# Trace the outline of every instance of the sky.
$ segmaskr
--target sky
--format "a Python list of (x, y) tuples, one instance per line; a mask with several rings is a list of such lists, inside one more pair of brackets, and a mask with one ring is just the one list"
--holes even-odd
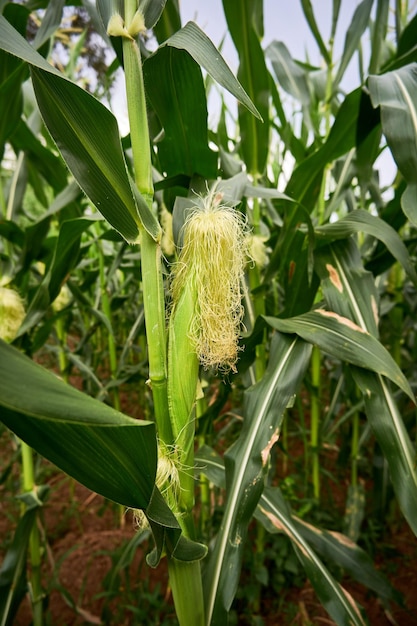
[[(265, 32), (262, 44), (264, 49), (274, 40), (281, 41), (285, 44), (294, 58), (301, 61), (305, 61), (308, 53), (310, 63), (320, 65), (320, 54), (303, 14), (300, 0), (264, 0), (264, 28)], [(195, 21), (212, 40), (215, 45), (219, 45), (226, 34), (226, 38), (222, 53), (225, 59), (233, 70), (237, 69), (237, 58), (233, 43), (228, 33), (221, 0), (179, 0), (182, 20), (183, 24), (190, 20)], [(345, 35), (359, 0), (342, 0), (335, 42), (335, 61), (342, 55)], [(333, 0), (312, 0), (313, 9), (323, 40), (327, 43), (330, 33), (332, 8)], [(347, 76), (347, 80), (355, 83), (352, 88), (357, 86), (358, 74), (353, 62)]]
[[(264, 49), (274, 40), (284, 42), (294, 60), (308, 61), (313, 65), (320, 67), (322, 63), (320, 52), (303, 14), (301, 0), (263, 0), (264, 12), (264, 37), (262, 43)], [(228, 30), (223, 10), (222, 0), (179, 0), (182, 24), (184, 25), (190, 20), (195, 21), (217, 47), (223, 42), (222, 55), (235, 74), (238, 68), (238, 57)], [(338, 62), (342, 55), (346, 33), (355, 11), (361, 0), (342, 0), (334, 45), (334, 62)], [(330, 34), (333, 0), (312, 0), (313, 11), (323, 40), (327, 44)], [(347, 93), (360, 86), (357, 56), (355, 54), (346, 71), (341, 84), (342, 89)], [(121, 102), (116, 107), (122, 134), (127, 132), (126, 102)], [(214, 102), (209, 102), (209, 124), (215, 128), (219, 107), (214, 94)], [(383, 157), (385, 174), (384, 178), (391, 179), (393, 168), (392, 157), (385, 150)], [(232, 97), (225, 93), (224, 94), (228, 106), (232, 112), (238, 106)], [(363, 40), (363, 49), (366, 60), (366, 33)]]
[[(274, 40), (284, 42), (294, 60), (304, 61), (308, 59), (311, 64), (320, 67), (322, 62), (320, 52), (303, 14), (301, 0), (264, 0), (264, 37), (262, 43), (263, 50)], [(225, 21), (222, 0), (179, 0), (181, 16), (183, 25), (190, 20), (195, 21), (217, 46), (224, 40), (222, 54), (231, 69), (236, 73), (238, 66), (238, 58)], [(334, 45), (334, 62), (338, 62), (343, 53), (345, 37), (355, 11), (361, 0), (341, 0), (340, 10)], [(312, 0), (313, 11), (323, 40), (326, 44), (330, 36), (333, 0)], [(357, 55), (355, 54), (346, 71), (341, 83), (341, 87), (347, 94), (360, 85)], [(396, 168), (389, 151), (385, 149), (378, 161), (382, 185), (391, 183)], [(368, 32), (363, 37), (363, 52), (366, 69), (367, 50), (366, 39)], [(209, 121), (210, 119), (210, 100), (209, 102)], [(226, 94), (229, 107), (230, 102)], [(375, 0), (373, 12), (376, 4)]]

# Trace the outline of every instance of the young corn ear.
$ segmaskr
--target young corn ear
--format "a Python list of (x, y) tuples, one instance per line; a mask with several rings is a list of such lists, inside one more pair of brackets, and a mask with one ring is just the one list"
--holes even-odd
[(234, 370), (238, 355), (238, 341), (243, 312), (241, 301), (241, 282), (248, 253), (244, 217), (234, 209), (221, 204), (222, 194), (213, 189), (202, 201), (201, 205), (190, 212), (183, 228), (183, 246), (177, 263), (173, 273), (172, 292), (174, 307), (181, 297), (186, 285), (196, 294), (196, 305), (188, 334), (201, 363), (206, 368), (214, 368), (227, 371)]
[(197, 391), (199, 363), (189, 331), (192, 323), (196, 302), (196, 293), (191, 284), (186, 284), (179, 299), (175, 304), (170, 317), (168, 336), (168, 401), (172, 432), (174, 437), (173, 446), (177, 453), (178, 466), (181, 489), (177, 494), (181, 500), (177, 502), (180, 509), (191, 510), (193, 506), (194, 480), (193, 476), (194, 468), (194, 405)]
[(0, 286), (0, 338), (8, 342), (10, 342), (14, 340), (25, 316), (25, 310), (23, 302), (18, 293), (12, 288)]
[(179, 509), (190, 511), (193, 505), (194, 427), (194, 407), (197, 393), (199, 362), (206, 368), (211, 367), (227, 371), (235, 368), (238, 352), (238, 339), (243, 312), (240, 287), (247, 256), (247, 248), (243, 217), (234, 209), (220, 204), (222, 196), (214, 189), (202, 200), (200, 205), (190, 211), (182, 230), (183, 244), (178, 260), (173, 269), (172, 292), (172, 306), (169, 325), (168, 356), (168, 397), (171, 425), (174, 438), (173, 444), (178, 454), (180, 484)]

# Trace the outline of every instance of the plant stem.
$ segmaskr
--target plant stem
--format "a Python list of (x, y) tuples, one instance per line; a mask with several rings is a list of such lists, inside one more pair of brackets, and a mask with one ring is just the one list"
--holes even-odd
[[(174, 444), (170, 419), (167, 386), (167, 373), (166, 318), (160, 243), (154, 240), (144, 227), (140, 225), (141, 263), (145, 323), (148, 347), (149, 377), (153, 395), (155, 419), (160, 440), (168, 445)], [(123, 37), (123, 55), (132, 150), (136, 184), (151, 211), (153, 200), (152, 168), (145, 94), (140, 51), (136, 41)], [(168, 555), (168, 568), (177, 616), (181, 626), (204, 626), (204, 606), (200, 566), (199, 562), (181, 562)], [(138, 6), (135, 0), (125, 0), (125, 24), (129, 25)], [(189, 514), (186, 520), (178, 520), (186, 534), (193, 535), (193, 519)], [(190, 484), (194, 489), (193, 475)]]
[(311, 373), (312, 382), (311, 411), (311, 431), (310, 438), (312, 465), (312, 473), (313, 493), (315, 500), (319, 501), (320, 497), (320, 471), (319, 448), (320, 411), (320, 397), (321, 375), (321, 356), (320, 351), (315, 345), (312, 352)]
[[(160, 244), (141, 226), (140, 232), (142, 281), (144, 300), (144, 310), (148, 349), (149, 369), (149, 379), (153, 394), (155, 419), (157, 424), (159, 437), (167, 444), (172, 444), (172, 432), (168, 416), (166, 349), (165, 306), (162, 273)], [(140, 51), (137, 42), (123, 37), (123, 51), (128, 111), (131, 134), (131, 141), (135, 174), (135, 183), (152, 211), (153, 193), (151, 159), (144, 87)], [(136, 10), (136, 2), (125, 0), (125, 21), (131, 20)]]
[[(103, 312), (109, 323), (111, 330), (112, 328), (112, 317), (109, 293), (107, 288), (106, 279), (104, 257), (102, 245), (99, 240), (97, 243), (98, 251), (99, 273), (101, 297), (101, 301)], [(108, 341), (109, 360), (110, 374), (113, 381), (117, 378), (117, 371), (118, 367), (117, 356), (116, 343), (113, 331), (108, 332), (107, 343)], [(116, 410), (120, 411), (120, 401), (119, 388), (115, 386), (112, 392), (113, 405)]]
[(58, 357), (60, 374), (62, 378), (65, 382), (68, 382), (68, 360), (67, 355), (65, 351), (66, 337), (65, 325), (65, 321), (61, 314), (57, 318), (55, 325), (57, 335), (59, 342), (59, 348)]
[(205, 626), (202, 580), (200, 562), (187, 562), (179, 561), (171, 557), (168, 561), (169, 578), (171, 585), (174, 602), (178, 619), (180, 626)]
[(351, 451), (351, 484), (354, 489), (358, 486), (358, 467), (359, 445), (359, 412), (355, 411), (352, 422), (352, 428)]
[[(30, 578), (33, 620), (33, 626), (43, 626), (42, 603), (41, 566), (41, 556), (40, 535), (36, 518), (30, 534), (29, 545), (29, 556), (31, 568)], [(27, 444), (22, 441), (21, 444), (22, 466), (22, 480), (23, 492), (28, 493), (36, 489), (35, 482), (33, 456), (33, 450)]]

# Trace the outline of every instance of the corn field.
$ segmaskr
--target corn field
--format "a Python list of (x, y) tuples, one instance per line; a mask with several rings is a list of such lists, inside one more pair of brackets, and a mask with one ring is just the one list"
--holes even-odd
[[(183, 626), (287, 624), (379, 625), (345, 581), (354, 581), (364, 597), (376, 597), (387, 624), (417, 624), (416, 617), (391, 572), (388, 548), (400, 529), (417, 535), (416, 411), (417, 93), (417, 12), (408, 0), (358, 0), (349, 25), (340, 21), (343, 0), (332, 0), (328, 33), (317, 18), (320, 2), (299, 0), (320, 64), (293, 56), (284, 41), (264, 42), (264, 3), (260, 0), (222, 0), (222, 9), (239, 63), (236, 75), (197, 22), (182, 24), (179, 0), (103, 0), (80, 2), (0, 2), (0, 509), (9, 526), (1, 542), (0, 587), (0, 626), (17, 625), (25, 601), (33, 626), (52, 624), (47, 568), (52, 552), (44, 521), (55, 482), (69, 476), (73, 495), (79, 483), (106, 502), (122, 526), (126, 510), (132, 518), (124, 558), (129, 565), (144, 545), (145, 571), (167, 572), (168, 582), (153, 597), (152, 608), (141, 611), (146, 596), (132, 593), (122, 601), (121, 565), (114, 566), (111, 601), (97, 617), (81, 609), (60, 583), (57, 588), (74, 612), (74, 624), (179, 624)], [(307, 579), (326, 617), (285, 618), (284, 588)], [(112, 111), (116, 91), (126, 92), (128, 132)], [(356, 66), (358, 82), (346, 92), (346, 71)], [(275, 1), (285, 23), (285, 2)], [(343, 42), (341, 55), (335, 54), (335, 38)], [(375, 558), (382, 545), (386, 559)], [(161, 617), (166, 602), (172, 611)]]

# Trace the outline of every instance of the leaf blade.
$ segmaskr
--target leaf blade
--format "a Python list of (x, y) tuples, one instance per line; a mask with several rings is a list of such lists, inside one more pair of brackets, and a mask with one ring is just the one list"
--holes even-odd
[(217, 540), (206, 569), (205, 588), (206, 615), (208, 624), (213, 617), (213, 624), (222, 624), (233, 600), (238, 582), (243, 545), (247, 530), (247, 525), (261, 495), (263, 486), (263, 471), (271, 448), (277, 439), (283, 412), (288, 402), (300, 383), (309, 360), (311, 349), (309, 345), (299, 340), (276, 333), (271, 346), (271, 357), (266, 373), (262, 380), (245, 393), (245, 414), (251, 418), (246, 419), (240, 437), (226, 456), (226, 508)]
[(151, 499), (156, 471), (157, 457), (155, 427), (153, 423), (134, 420), (72, 388), (4, 342), (0, 340), (0, 389), (1, 421), (24, 441), (69, 474), (94, 491), (112, 500), (129, 507), (146, 509)]
[(204, 32), (193, 22), (188, 22), (181, 30), (176, 32), (171, 38), (166, 41), (164, 45), (171, 46), (186, 50), (193, 58), (196, 62), (208, 72), (213, 79), (226, 89), (252, 113), (256, 117), (261, 120), (262, 119), (258, 111), (238, 80), (235, 77), (217, 49)]
[(396, 384), (414, 401), (414, 396), (410, 386), (400, 369), (383, 345), (373, 336), (359, 327), (349, 319), (325, 310), (316, 310), (294, 318), (284, 319), (268, 317), (263, 317), (272, 327), (281, 332), (296, 333), (305, 340), (317, 345), (324, 351), (336, 357), (362, 368), (369, 369), (390, 379)]

